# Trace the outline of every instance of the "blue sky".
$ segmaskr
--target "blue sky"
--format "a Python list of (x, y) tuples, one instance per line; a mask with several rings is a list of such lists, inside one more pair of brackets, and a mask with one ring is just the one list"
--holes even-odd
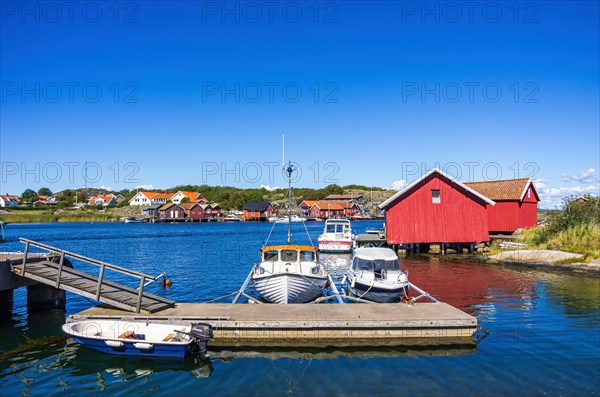
[(281, 161), (281, 134), (285, 131), (286, 159), (296, 161), (303, 170), (296, 186), (321, 187), (331, 183), (400, 187), (436, 165), (462, 181), (532, 176), (542, 194), (542, 207), (554, 207), (566, 194), (597, 193), (600, 164), (600, 12), (598, 2), (219, 2), (207, 1), (79, 2), (18, 2), (1, 0), (0, 128), (1, 193), (20, 193), (27, 188), (49, 187), (55, 191), (87, 185), (118, 189), (142, 186), (165, 188), (180, 184), (232, 185), (241, 187), (280, 186), (284, 183), (274, 164)]

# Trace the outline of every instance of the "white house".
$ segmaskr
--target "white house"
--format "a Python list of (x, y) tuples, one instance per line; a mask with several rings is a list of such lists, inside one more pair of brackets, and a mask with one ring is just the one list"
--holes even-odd
[(105, 207), (115, 207), (117, 204), (116, 198), (115, 196), (111, 194), (112, 195), (98, 195), (93, 197), (88, 201), (88, 205), (93, 205)]
[(181, 202), (184, 198), (188, 198), (190, 202), (195, 203), (203, 200), (203, 198), (202, 194), (196, 192), (184, 191), (178, 191), (171, 199), (172, 202), (177, 204), (181, 204)]
[(166, 193), (148, 192), (138, 192), (133, 198), (129, 200), (129, 205), (134, 206), (147, 206), (157, 204), (166, 204), (168, 200), (172, 200), (173, 194), (165, 192)]
[(7, 195), (0, 195), (0, 207), (15, 207), (19, 205), (19, 201), (17, 197), (18, 196), (11, 195), (5, 194)]

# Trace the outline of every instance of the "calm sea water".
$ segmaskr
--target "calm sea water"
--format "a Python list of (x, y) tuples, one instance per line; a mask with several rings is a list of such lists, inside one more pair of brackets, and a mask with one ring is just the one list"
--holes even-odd
[[(433, 260), (405, 260), (402, 266), (410, 268), (410, 280), (437, 297), (475, 316), (492, 333), (475, 347), (465, 346), (438, 348), (386, 348), (343, 350), (329, 349), (268, 350), (244, 352), (208, 363), (157, 361), (117, 357), (93, 352), (58, 336), (66, 315), (80, 311), (95, 304), (84, 298), (69, 294), (66, 312), (27, 313), (25, 288), (15, 291), (13, 307), (3, 307), (0, 328), (0, 352), (12, 352), (28, 340), (38, 342), (38, 347), (10, 355), (0, 363), (0, 395), (208, 395), (299, 395), (303, 396), (406, 395), (600, 395), (600, 279), (468, 263)], [(25, 237), (154, 275), (166, 271), (174, 286), (166, 289), (157, 285), (148, 286), (150, 292), (179, 301), (200, 302), (234, 291), (243, 281), (272, 225), (247, 223), (161, 224), (72, 223), (60, 224), (8, 225), (8, 241), (0, 246), (1, 251), (23, 250), (17, 237)], [(333, 274), (340, 275), (348, 264), (349, 256), (322, 255), (322, 259)], [(357, 233), (380, 226), (380, 222), (364, 221), (352, 224)], [(315, 243), (323, 223), (310, 223), (306, 226)], [(302, 224), (294, 224), (295, 242), (307, 241)], [(285, 225), (275, 229), (272, 241), (284, 241), (286, 232)]]

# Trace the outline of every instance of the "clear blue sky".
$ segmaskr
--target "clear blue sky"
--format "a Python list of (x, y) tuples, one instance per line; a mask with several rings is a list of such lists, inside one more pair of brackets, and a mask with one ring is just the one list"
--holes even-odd
[[(86, 185), (118, 189), (146, 185), (164, 189), (179, 184), (220, 184), (248, 187), (284, 185), (279, 173), (272, 179), (268, 162), (281, 162), (281, 133), (285, 132), (286, 158), (298, 162), (304, 171), (296, 186), (321, 187), (332, 182), (396, 188), (436, 165), (465, 181), (532, 176), (543, 194), (542, 206), (551, 207), (570, 193), (598, 193), (600, 138), (600, 14), (598, 2), (476, 2), (472, 9), (469, 2), (271, 2), (77, 2), (73, 8), (62, 3), (1, 1), (1, 38), (0, 159), (2, 163), (1, 193), (20, 193), (27, 188), (49, 187), (54, 191)], [(82, 170), (84, 163), (92, 164), (85, 183)]]

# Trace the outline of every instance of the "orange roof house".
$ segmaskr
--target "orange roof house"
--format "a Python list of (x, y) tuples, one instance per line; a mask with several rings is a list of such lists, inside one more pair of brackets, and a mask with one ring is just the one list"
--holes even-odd
[(174, 203), (179, 204), (180, 204), (183, 199), (186, 198), (192, 203), (203, 201), (204, 201), (202, 194), (198, 193), (199, 192), (185, 191), (179, 191), (173, 195), (171, 199)]
[(172, 200), (170, 199), (175, 195), (166, 191), (163, 193), (157, 192), (139, 191), (133, 198), (129, 200), (129, 204), (132, 205), (147, 206), (155, 204), (166, 204), (168, 200)]
[(100, 194), (102, 195), (97, 195), (92, 197), (88, 202), (88, 205), (93, 205), (105, 207), (114, 207), (117, 205), (117, 201), (115, 196), (113, 195), (104, 195)]

